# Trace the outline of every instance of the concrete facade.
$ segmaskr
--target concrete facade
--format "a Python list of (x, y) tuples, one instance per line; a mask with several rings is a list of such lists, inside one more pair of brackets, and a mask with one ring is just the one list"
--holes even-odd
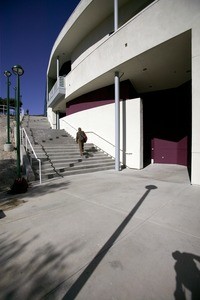
[[(200, 129), (200, 87), (199, 83), (200, 67), (200, 0), (175, 0), (139, 1), (121, 0), (115, 1), (82, 0), (66, 23), (55, 42), (50, 56), (47, 74), (47, 112), (48, 118), (54, 129), (58, 126), (57, 116), (60, 115), (60, 127), (65, 129), (74, 136), (78, 127), (82, 127), (88, 134), (89, 140), (111, 156), (115, 156), (115, 123), (120, 122), (120, 163), (130, 168), (140, 169), (144, 167), (146, 163), (144, 159), (146, 153), (150, 153), (147, 161), (151, 160), (151, 139), (158, 138), (163, 141), (169, 141), (175, 144), (184, 139), (188, 141), (186, 146), (187, 165), (191, 172), (191, 183), (200, 185), (200, 143), (199, 139)], [(176, 121), (176, 115), (173, 116), (174, 122), (172, 127), (167, 129), (160, 123), (156, 124), (161, 129), (158, 137), (155, 132), (148, 132), (148, 126), (144, 127), (145, 122), (145, 114), (143, 114), (143, 107), (147, 106), (148, 96), (160, 91), (174, 91), (175, 102), (177, 107), (177, 121), (182, 116), (181, 122)], [(114, 80), (115, 72), (119, 72), (120, 86), (127, 80), (135, 91), (133, 97), (132, 93), (120, 92), (120, 120), (115, 120), (115, 110), (114, 97), (106, 98), (109, 92), (102, 93), (102, 88), (109, 90), (112, 85), (114, 94)], [(158, 112), (161, 117), (165, 110), (163, 99), (161, 96)], [(118, 14), (118, 29), (114, 31), (114, 12), (117, 8)], [(182, 105), (185, 83), (188, 87), (187, 92), (186, 107)], [(69, 114), (69, 107), (76, 104), (76, 112)], [(183, 131), (175, 136), (178, 127), (184, 127)], [(64, 87), (58, 84), (62, 78), (64, 82)], [(110, 103), (98, 103), (109, 99)], [(90, 92), (90, 100), (85, 100)], [(171, 155), (165, 151), (166, 157)], [(187, 120), (184, 125), (185, 115)], [(171, 118), (169, 109), (169, 120)], [(170, 104), (173, 112), (173, 105)], [(98, 99), (93, 95), (98, 95)]]

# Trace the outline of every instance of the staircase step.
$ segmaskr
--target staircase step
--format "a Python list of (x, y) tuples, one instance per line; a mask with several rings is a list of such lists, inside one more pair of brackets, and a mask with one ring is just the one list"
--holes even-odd
[[(110, 164), (114, 164), (114, 161), (112, 161), (108, 158), (104, 158), (103, 162), (102, 159), (98, 159), (94, 158), (95, 159), (89, 159), (85, 160), (81, 159), (72, 161), (72, 159), (70, 162), (70, 160), (62, 162), (52, 162), (54, 167), (59, 170), (59, 169), (63, 169), (79, 167), (86, 167), (87, 169), (87, 166), (95, 165)], [(48, 161), (46, 161), (46, 162), (42, 164), (42, 169), (43, 171), (52, 170), (51, 163)]]
[[(83, 158), (78, 155), (71, 157), (66, 157), (68, 158), (63, 157), (57, 158), (51, 158), (51, 160), (52, 164), (56, 167), (58, 166), (60, 169), (60, 166), (65, 165), (76, 164), (82, 162), (86, 162), (91, 163), (95, 162), (108, 161), (114, 161), (110, 157), (102, 154), (91, 157), (92, 156), (88, 157), (87, 156)], [(41, 160), (42, 164), (42, 168), (44, 168), (50, 164), (49, 160), (45, 157), (46, 158), (40, 158), (42, 157), (38, 158)], [(38, 165), (38, 161), (35, 159), (33, 159), (33, 165)]]
[[(112, 159), (108, 156), (103, 155), (105, 156), (104, 157), (100, 156), (86, 157), (82, 158), (79, 154), (77, 157), (74, 157), (74, 161), (72, 158), (62, 158), (64, 157), (52, 159), (51, 160), (54, 165), (61, 164), (67, 164), (80, 162), (89, 161), (102, 161), (102, 157), (105, 161)], [(45, 164), (47, 164), (50, 162), (46, 159), (42, 161), (42, 165), (45, 166)]]
[[(114, 161), (108, 162), (104, 162), (105, 161), (101, 162), (90, 162), (86, 163), (82, 162), (83, 163), (79, 163), (73, 164), (72, 162), (71, 166), (67, 165), (60, 166), (60, 168), (54, 168), (59, 172), (66, 172), (73, 169), (74, 170), (94, 168), (98, 167), (113, 166), (114, 168)], [(49, 173), (53, 173), (55, 172), (51, 170), (53, 169), (49, 166), (49, 168), (42, 169), (43, 174)]]
[[(59, 145), (46, 145), (48, 146), (44, 145), (44, 147), (45, 149), (54, 151), (58, 149), (65, 149), (66, 147), (70, 147), (71, 145), (71, 147), (75, 146), (78, 147), (78, 144), (74, 142), (73, 144), (68, 144), (67, 142), (65, 146), (65, 144)], [(84, 148), (88, 150), (88, 151), (91, 150), (91, 151), (93, 150), (95, 151), (96, 149), (92, 143), (86, 143), (84, 146)], [(35, 149), (41, 149), (43, 148), (39, 145), (35, 145), (34, 148)]]
[(100, 166), (91, 168), (73, 169), (72, 169), (62, 172), (58, 173), (61, 175), (59, 175), (54, 172), (55, 173), (42, 174), (42, 180), (47, 179), (49, 179), (62, 176), (62, 177), (67, 176), (82, 174), (90, 173), (95, 172), (103, 171), (108, 170), (112, 170), (114, 169), (114, 165), (109, 165), (111, 166)]
[[(74, 138), (64, 130), (51, 129), (48, 121), (46, 117), (30, 116), (29, 121), (27, 115), (23, 123), (24, 123), (24, 127), (33, 147), (38, 159), (40, 159), (42, 164), (42, 180), (46, 180), (53, 177), (73, 175), (106, 170), (114, 169), (115, 164), (114, 160), (102, 151), (98, 150), (92, 143), (88, 143), (84, 144), (85, 154), (82, 158), (79, 152), (79, 147)], [(33, 169), (37, 177), (39, 172), (39, 165), (37, 160), (35, 159), (31, 149), (29, 149), (29, 154), (32, 158), (32, 163)], [(47, 158), (48, 155), (54, 167), (57, 171), (57, 173), (54, 171), (52, 166)]]

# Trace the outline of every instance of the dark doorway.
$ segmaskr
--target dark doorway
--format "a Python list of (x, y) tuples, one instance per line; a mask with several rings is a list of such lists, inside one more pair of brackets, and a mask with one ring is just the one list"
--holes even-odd
[(191, 152), (191, 80), (177, 88), (166, 90), (158, 91), (141, 95), (143, 100), (144, 124), (144, 166), (150, 164), (152, 160), (156, 163), (176, 164), (185, 165), (190, 168)]

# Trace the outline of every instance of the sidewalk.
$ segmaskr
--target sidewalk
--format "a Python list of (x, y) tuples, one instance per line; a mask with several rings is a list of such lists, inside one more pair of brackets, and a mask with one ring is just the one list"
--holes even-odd
[[(113, 300), (160, 300), (185, 299), (191, 299), (191, 295), (198, 295), (196, 299), (200, 299), (199, 289), (200, 285), (197, 268), (200, 269), (200, 187), (190, 185), (187, 169), (181, 166), (167, 165), (151, 165), (142, 170), (108, 171), (67, 177), (29, 188), (26, 194), (12, 196), (12, 209), (6, 210), (2, 208), (9, 208), (9, 202), (1, 202), (0, 237), (0, 258), (1, 262), (0, 299), (20, 299), (26, 300), (48, 299)], [(176, 276), (180, 284), (176, 284)]]

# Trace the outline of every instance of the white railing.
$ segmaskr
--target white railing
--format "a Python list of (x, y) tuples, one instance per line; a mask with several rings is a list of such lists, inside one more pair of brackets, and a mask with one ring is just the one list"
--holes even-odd
[[(41, 176), (41, 161), (37, 156), (32, 145), (28, 136), (24, 128), (22, 128), (21, 131), (22, 145), (25, 147), (26, 153), (28, 149), (28, 143), (29, 145), (29, 146), (34, 156), (38, 162), (39, 166), (39, 174), (40, 184), (42, 183)], [(30, 163), (32, 167), (32, 157), (30, 154)]]
[[(0, 114), (7, 115), (7, 105), (0, 105)], [(16, 116), (16, 108), (13, 106), (9, 106), (9, 114), (14, 116), (15, 114)], [(20, 108), (20, 120), (22, 120), (24, 116), (24, 109), (22, 108)]]
[[(6, 116), (7, 112), (7, 105), (0, 105), (0, 114), (5, 114)], [(10, 108), (9, 111), (10, 115), (15, 115), (15, 107), (11, 106), (8, 108)]]
[(49, 93), (49, 98), (50, 100), (59, 88), (63, 88), (61, 89), (65, 88), (64, 82), (64, 78), (63, 76), (59, 76), (58, 79), (54, 85)]

